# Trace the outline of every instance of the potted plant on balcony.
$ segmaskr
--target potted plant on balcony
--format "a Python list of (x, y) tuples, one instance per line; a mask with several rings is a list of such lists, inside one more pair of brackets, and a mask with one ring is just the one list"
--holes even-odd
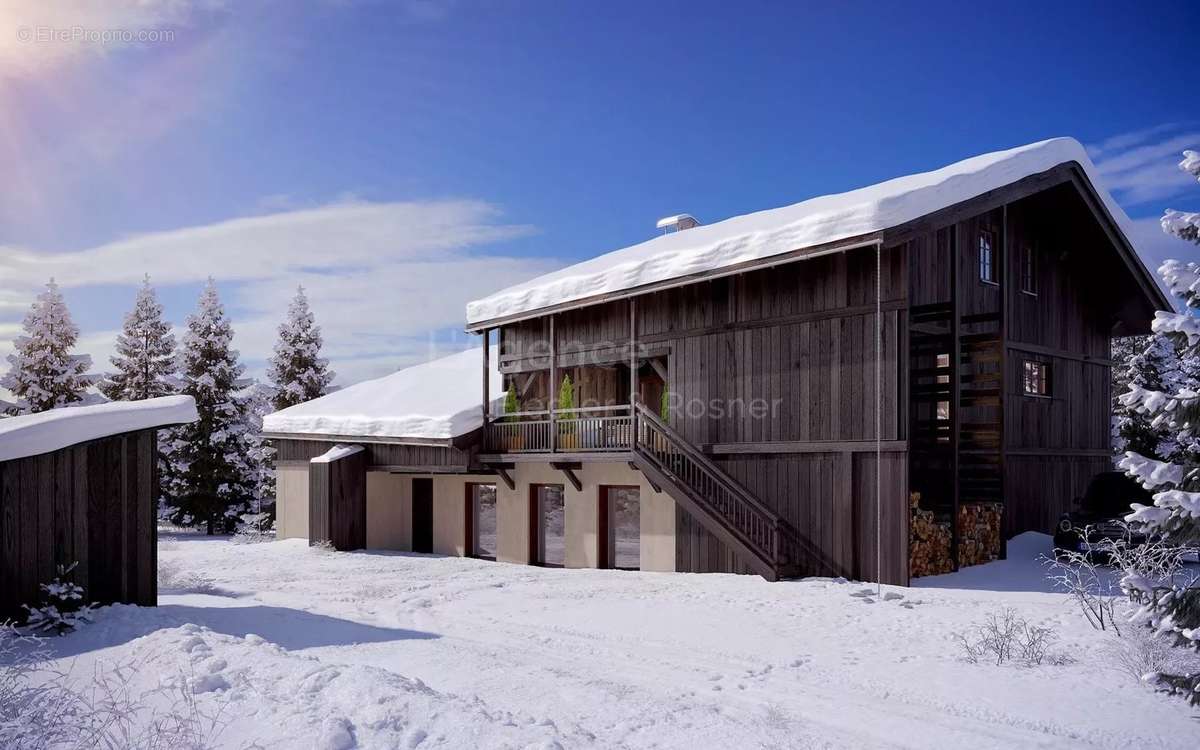
[(575, 419), (575, 401), (573, 385), (569, 375), (565, 375), (558, 392), (556, 420), (561, 420), (557, 425), (558, 435), (558, 446), (565, 450), (573, 450), (577, 448), (577, 437), (575, 425), (570, 421)]
[[(518, 427), (505, 430), (506, 438), (504, 447), (506, 452), (521, 451), (524, 446), (523, 435)], [(503, 411), (506, 416), (515, 413), (519, 410), (515, 386), (511, 382), (506, 393), (503, 407)], [(517, 423), (518, 417), (504, 416), (501, 421), (507, 423)]]

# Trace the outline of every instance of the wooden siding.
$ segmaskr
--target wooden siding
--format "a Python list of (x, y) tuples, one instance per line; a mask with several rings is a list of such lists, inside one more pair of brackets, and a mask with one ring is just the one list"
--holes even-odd
[(87, 600), (103, 603), (121, 602), (152, 606), (156, 603), (156, 519), (158, 490), (156, 431), (147, 430), (94, 440), (49, 453), (0, 463), (0, 619), (23, 616), (22, 604), (37, 604), (43, 597), (38, 587), (56, 576), (56, 566), (79, 562), (71, 578), (84, 589)]
[(314, 462), (309, 464), (309, 545), (330, 541), (336, 549), (344, 551), (366, 548), (366, 456), (365, 451), (359, 451), (339, 459), (327, 462)]
[[(748, 455), (723, 458), (717, 462), (729, 474), (766, 504), (793, 523), (811, 548), (811, 554), (802, 562), (803, 575), (838, 576), (861, 580), (876, 579), (876, 515), (875, 454), (871, 452), (832, 452), (797, 455)], [(884, 472), (881, 497), (884, 522), (882, 581), (907, 586), (907, 454), (901, 450), (883, 454)], [(676, 530), (676, 568), (680, 571), (746, 573), (749, 569), (732, 555), (727, 547), (682, 509), (677, 509)]]
[[(368, 470), (375, 467), (389, 467), (399, 471), (407, 467), (418, 473), (427, 473), (438, 468), (450, 470), (460, 469), (465, 471), (471, 461), (471, 453), (460, 448), (423, 445), (408, 445), (364, 442), (356, 444), (364, 448)], [(272, 439), (271, 443), (276, 449), (275, 459), (280, 462), (297, 461), (308, 461), (323, 454), (338, 443), (333, 441)]]

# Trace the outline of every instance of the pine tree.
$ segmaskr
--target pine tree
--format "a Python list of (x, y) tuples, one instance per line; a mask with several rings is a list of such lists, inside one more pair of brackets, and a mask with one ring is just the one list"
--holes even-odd
[(505, 395), (503, 406), (503, 413), (506, 415), (516, 413), (519, 408), (518, 398), (514, 384), (510, 383)]
[(573, 384), (569, 375), (565, 375), (559, 389), (557, 401), (558, 418), (564, 420), (569, 420), (574, 419), (575, 397)]
[[(1167, 461), (1158, 461), (1131, 451), (1121, 460), (1120, 466), (1154, 492), (1152, 506), (1133, 505), (1134, 511), (1128, 518), (1135, 526), (1169, 544), (1200, 546), (1200, 459), (1189, 449), (1200, 433), (1200, 391), (1193, 385), (1163, 392), (1132, 384), (1122, 400), (1125, 405), (1138, 409), (1175, 433), (1184, 449), (1176, 451)], [(1200, 582), (1154, 581), (1127, 571), (1121, 585), (1141, 606), (1135, 617), (1153, 629), (1174, 635), (1176, 646), (1200, 650)], [(1181, 349), (1185, 370), (1195, 367), (1191, 360), (1200, 354), (1200, 264), (1169, 260), (1158, 269), (1171, 292), (1183, 301), (1187, 312), (1159, 311), (1151, 327), (1155, 334), (1171, 339)], [(1184, 697), (1194, 706), (1200, 706), (1200, 672), (1191, 675), (1161, 674), (1153, 676), (1158, 688)], [(1185, 215), (1169, 210), (1162, 219), (1164, 230), (1200, 245), (1200, 215)], [(1180, 167), (1200, 177), (1200, 155), (1187, 151)]]
[(1115, 369), (1114, 445), (1118, 453), (1133, 451), (1147, 457), (1159, 459), (1166, 458), (1176, 449), (1173, 436), (1164, 423), (1153, 424), (1153, 418), (1134, 407), (1125, 405), (1120, 398), (1131, 386), (1157, 391), (1172, 390), (1179, 385), (1179, 363), (1175, 344), (1165, 336), (1150, 335), (1125, 338), (1114, 349), (1114, 358), (1122, 364)]
[(7, 357), (12, 369), (0, 381), (0, 386), (9, 390), (17, 400), (10, 412), (14, 414), (36, 413), (80, 402), (90, 381), (86, 374), (92, 363), (89, 355), (73, 355), (71, 351), (77, 342), (80, 330), (73, 322), (64, 300), (54, 279), (50, 279), (44, 292), (40, 294), (23, 321), (24, 334), (14, 340), (14, 352)]
[(117, 355), (109, 359), (116, 369), (100, 385), (101, 392), (111, 400), (133, 401), (168, 395), (175, 391), (170, 378), (176, 370), (175, 353), (175, 338), (168, 323), (163, 320), (163, 307), (158, 301), (147, 274), (136, 296), (134, 307), (125, 317), (123, 330), (118, 336), (116, 346)]
[(180, 525), (203, 526), (209, 534), (232, 531), (240, 515), (249, 511), (257, 499), (257, 467), (252, 453), (254, 437), (252, 432), (247, 399), (238, 393), (243, 367), (238, 361), (238, 352), (231, 348), (233, 332), (217, 294), (214, 282), (210, 279), (201, 295), (197, 312), (188, 318), (178, 364), (183, 385), (180, 392), (195, 398), (199, 420), (173, 429), (166, 443), (167, 463), (164, 480), (164, 494), (170, 505), (170, 520)]
[(274, 356), (269, 359), (268, 376), (277, 389), (272, 403), (276, 411), (322, 396), (335, 374), (328, 370), (328, 360), (320, 357), (322, 342), (320, 327), (316, 325), (302, 286), (298, 287), (296, 295), (289, 306), (287, 321), (279, 327), (279, 338), (274, 348)]

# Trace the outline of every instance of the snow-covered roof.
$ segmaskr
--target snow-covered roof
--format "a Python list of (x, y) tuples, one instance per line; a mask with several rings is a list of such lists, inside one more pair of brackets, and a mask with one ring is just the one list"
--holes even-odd
[(585, 261), (508, 288), (467, 305), (468, 329), (484, 322), (523, 316), (546, 308), (661, 283), (699, 273), (712, 274), (729, 267), (819, 245), (864, 236), (898, 226), (1065, 163), (1078, 162), (1127, 240), (1132, 238), (1129, 219), (1097, 180), (1095, 168), (1081, 145), (1073, 138), (1056, 138), (1012, 149), (976, 156), (933, 171), (901, 177), (844, 193), (818, 197), (788, 206), (753, 213), (665, 235)]
[[(482, 348), (476, 348), (404, 369), (390, 375), (352, 385), (316, 399), (269, 414), (263, 419), (263, 432), (270, 434), (291, 434), (374, 437), (398, 439), (446, 440), (466, 434), (482, 426)], [(504, 401), (503, 382), (497, 366), (498, 350), (493, 344), (490, 353), (490, 389), (496, 410)]]
[(191, 396), (176, 395), (137, 401), (116, 401), (90, 406), (64, 407), (34, 414), (18, 416), (0, 420), (0, 462), (46, 453), (91, 440), (124, 433), (196, 421), (198, 417), (194, 400)]

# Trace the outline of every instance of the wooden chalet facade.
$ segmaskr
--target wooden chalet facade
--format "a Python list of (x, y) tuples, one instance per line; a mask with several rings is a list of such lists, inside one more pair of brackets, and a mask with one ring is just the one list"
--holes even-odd
[[(698, 572), (756, 572), (770, 578), (820, 574), (907, 584), (910, 493), (919, 493), (921, 506), (954, 520), (964, 504), (1000, 503), (1003, 539), (1027, 530), (1048, 532), (1093, 475), (1110, 467), (1110, 338), (1147, 332), (1154, 310), (1167, 304), (1078, 163), (1065, 163), (895, 227), (734, 267), (503, 319), (478, 321), (469, 330), (497, 333), (501, 372), (515, 384), (523, 406), (516, 415), (490, 416), (480, 464), (501, 470), (521, 462), (621, 461), (635, 467), (676, 501), (675, 570)], [(565, 416), (545, 409), (565, 373), (571, 375), (577, 407)]]
[[(436, 441), (411, 440), (402, 430), (341, 434), (267, 417), (267, 430), (279, 449), (281, 535), (339, 539), (341, 548), (376, 547), (483, 556), (514, 563), (692, 572), (757, 573), (769, 579), (816, 575), (908, 584), (916, 518), (944, 524), (949, 565), (969, 564), (1004, 554), (1003, 540), (1025, 530), (1049, 531), (1092, 476), (1110, 466), (1111, 338), (1147, 332), (1154, 310), (1168, 304), (1128, 240), (1119, 208), (1089, 180), (1090, 162), (1077, 142), (1059, 139), (960, 162), (938, 171), (710, 225), (696, 226), (547, 275), (469, 305), (467, 331), (483, 335), (481, 385), (444, 384), (475, 391), (472, 425)], [(311, 463), (330, 449), (349, 471)], [(971, 529), (983, 518), (992, 536), (982, 541)], [(337, 443), (360, 445), (361, 451), (336, 450)], [(518, 407), (502, 408), (507, 392)]]

